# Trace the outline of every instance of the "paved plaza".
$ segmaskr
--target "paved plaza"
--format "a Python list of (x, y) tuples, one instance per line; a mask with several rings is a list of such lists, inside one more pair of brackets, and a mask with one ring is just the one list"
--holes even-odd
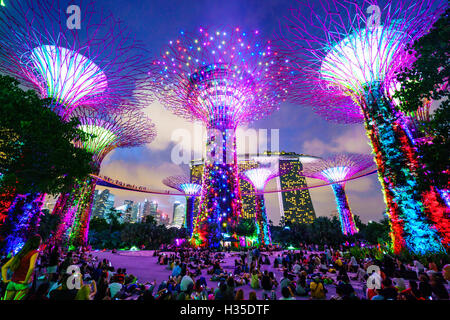
[[(153, 257), (153, 251), (119, 251), (116, 253), (111, 253), (111, 251), (93, 251), (92, 254), (100, 259), (108, 259), (115, 268), (126, 268), (128, 274), (131, 274), (137, 277), (140, 283), (151, 282), (156, 280), (158, 286), (162, 281), (167, 280), (171, 272), (166, 266), (157, 264), (157, 257)], [(225, 259), (221, 261), (221, 266), (225, 271), (233, 273), (234, 269), (234, 260), (239, 259), (239, 253), (225, 253)], [(283, 276), (281, 270), (273, 267), (274, 258), (280, 253), (275, 252), (269, 255), (270, 265), (262, 265), (261, 271), (267, 270), (273, 272), (279, 283)], [(249, 292), (256, 291), (258, 299), (262, 299), (263, 289), (253, 289), (248, 284), (236, 288), (243, 289), (245, 298), (248, 298)], [(363, 284), (359, 282), (351, 280), (351, 284), (355, 290), (358, 297), (363, 297)], [(206, 269), (202, 269), (202, 274), (205, 278), (209, 287), (214, 288), (218, 285), (218, 281), (211, 281), (211, 275), (208, 275)], [(331, 284), (325, 286), (328, 291), (327, 295), (327, 299), (331, 298), (335, 293), (335, 285)], [(281, 297), (281, 290), (279, 285), (276, 290), (277, 298)], [(297, 300), (308, 300), (310, 297), (296, 297)], [(327, 273), (332, 279), (336, 280), (336, 274)], [(350, 278), (354, 277), (355, 273), (348, 272)]]

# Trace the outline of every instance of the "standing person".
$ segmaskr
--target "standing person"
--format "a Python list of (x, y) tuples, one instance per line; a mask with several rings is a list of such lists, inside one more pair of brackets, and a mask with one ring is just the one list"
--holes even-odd
[[(38, 249), (41, 243), (41, 238), (39, 235), (35, 235), (28, 240), (18, 254), (14, 256), (7, 262), (3, 265), (1, 270), (3, 281), (8, 284), (6, 290), (4, 300), (22, 300), (26, 295), (32, 283), (33, 278), (32, 278), (39, 252)], [(7, 281), (7, 270), (10, 269), (13, 273), (12, 278)]]

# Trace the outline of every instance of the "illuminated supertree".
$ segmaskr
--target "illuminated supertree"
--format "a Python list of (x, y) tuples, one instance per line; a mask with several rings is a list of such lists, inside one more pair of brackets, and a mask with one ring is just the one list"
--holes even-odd
[[(109, 112), (106, 110), (102, 110), (87, 108), (79, 108), (74, 111), (73, 116), (78, 118), (81, 123), (79, 128), (91, 136), (85, 143), (76, 141), (80, 148), (83, 148), (94, 154), (92, 161), (93, 170), (92, 174), (98, 175), (100, 170), (100, 165), (108, 153), (117, 148), (127, 148), (139, 146), (153, 141), (156, 135), (156, 130), (150, 119), (141, 112), (133, 110), (128, 110), (125, 105), (122, 112)], [(56, 241), (66, 240), (64, 238), (67, 233), (70, 233), (69, 242), (71, 248), (86, 245), (93, 199), (95, 189), (97, 181), (95, 178), (91, 177), (86, 180), (74, 186), (71, 194), (65, 204), (65, 213), (56, 234)]]
[(237, 126), (262, 118), (278, 108), (288, 92), (289, 82), (288, 62), (277, 52), (272, 49), (271, 43), (260, 38), (258, 31), (245, 33), (240, 28), (230, 29), (219, 28), (208, 30), (201, 28), (190, 34), (182, 32), (178, 38), (170, 42), (161, 52), (161, 58), (154, 62), (152, 76), (155, 85), (159, 87), (157, 94), (164, 105), (174, 113), (189, 120), (202, 122), (207, 128), (207, 157), (204, 169), (199, 213), (195, 220), (192, 241), (193, 245), (217, 247), (223, 234), (233, 234), (242, 206), (239, 188), (235, 133)]
[(253, 159), (258, 165), (258, 167), (241, 172), (241, 176), (249, 182), (255, 188), (255, 218), (257, 235), (258, 235), (259, 244), (264, 246), (272, 243), (271, 235), (268, 223), (268, 221), (264, 198), (264, 190), (268, 182), (272, 179), (282, 175), (284, 171), (288, 171), (290, 167), (285, 166), (284, 170), (280, 170), (278, 158), (277, 156), (258, 156)]
[(345, 235), (352, 235), (358, 232), (348, 201), (344, 188), (347, 180), (353, 177), (357, 174), (375, 165), (371, 155), (338, 153), (324, 159), (310, 163), (305, 164), (303, 168), (302, 173), (304, 176), (323, 180), (330, 183), (335, 195), (336, 202), (340, 220), (342, 233)]
[(192, 235), (193, 229), (194, 209), (195, 197), (199, 196), (201, 189), (201, 185), (195, 183), (191, 183), (190, 178), (186, 176), (171, 176), (164, 179), (163, 182), (166, 185), (172, 188), (184, 193), (186, 196), (186, 206), (185, 223), (185, 227), (190, 238)]
[(11, 1), (6, 8), (0, 10), (0, 71), (17, 79), (25, 86), (35, 90), (44, 98), (51, 98), (53, 111), (67, 119), (77, 106), (118, 105), (125, 99), (135, 98), (141, 101), (149, 97), (147, 90), (149, 84), (145, 79), (149, 61), (148, 53), (140, 43), (127, 33), (123, 25), (112, 16), (103, 14), (93, 9), (94, 1), (82, 1), (78, 6), (80, 10), (80, 28), (69, 29), (69, 18), (66, 11), (71, 3), (66, 1), (46, 0), (39, 1), (25, 0), (21, 1)]
[[(421, 165), (416, 146), (403, 114), (397, 111), (389, 93), (394, 82), (396, 72), (413, 61), (414, 56), (405, 50), (407, 44), (424, 35), (443, 10), (443, 2), (423, 0), (417, 1), (387, 0), (382, 4), (375, 1), (325, 0), (317, 3), (301, 3), (298, 9), (291, 9), (291, 15), (283, 20), (283, 50), (292, 53), (292, 65), (296, 70), (296, 102), (310, 103), (327, 118), (341, 122), (358, 122), (364, 120), (367, 133), (372, 145), (391, 224), (391, 235), (394, 252), (398, 253), (405, 247), (415, 253), (426, 253), (441, 252), (448, 247), (450, 236), (449, 211), (436, 189), (428, 184), (426, 177), (420, 176), (417, 170)], [(428, 191), (420, 191), (419, 186), (424, 186)]]
[[(119, 105), (123, 99), (135, 99), (141, 102), (149, 97), (148, 83), (145, 79), (149, 59), (143, 45), (135, 41), (133, 37), (126, 33), (124, 26), (112, 17), (93, 10), (94, 1), (82, 1), (78, 3), (80, 23), (79, 29), (76, 24), (70, 29), (71, 20), (66, 12), (71, 3), (67, 1), (45, 0), (40, 1), (24, 0), (9, 2), (7, 7), (0, 9), (0, 72), (10, 75), (19, 80), (21, 84), (38, 92), (42, 98), (49, 98), (52, 110), (64, 119), (69, 119), (74, 109), (80, 106)], [(23, 203), (20, 201), (3, 201), (7, 207), (0, 210), (8, 212), (23, 212), (25, 217), (30, 215), (27, 211), (28, 204), (24, 202), (21, 208), (11, 206), (12, 203)], [(42, 196), (38, 194), (33, 197), (26, 196), (31, 205)], [(14, 191), (10, 190), (14, 197), (24, 198), (23, 195), (14, 195)], [(17, 251), (20, 247), (7, 249)]]

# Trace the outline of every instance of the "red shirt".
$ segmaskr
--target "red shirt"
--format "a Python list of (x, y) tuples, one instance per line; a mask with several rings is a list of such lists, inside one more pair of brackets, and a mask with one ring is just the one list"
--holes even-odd
[(21, 258), (19, 266), (14, 272), (11, 281), (17, 283), (18, 283), (25, 280), (30, 264), (31, 257), (38, 252), (37, 250), (33, 250), (31, 251)]

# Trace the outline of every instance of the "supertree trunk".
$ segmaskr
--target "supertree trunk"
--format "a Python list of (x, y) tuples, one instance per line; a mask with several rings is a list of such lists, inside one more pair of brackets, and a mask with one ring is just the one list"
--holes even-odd
[(258, 237), (260, 245), (266, 245), (271, 244), (271, 236), (269, 228), (268, 223), (267, 215), (265, 206), (264, 195), (262, 194), (258, 194), (255, 196), (256, 208), (256, 212), (255, 219), (257, 230)]
[(77, 184), (72, 188), (72, 192), (65, 194), (61, 194), (55, 207), (53, 213), (59, 215), (60, 221), (55, 233), (53, 237), (50, 241), (59, 246), (68, 246), (68, 233), (73, 223), (74, 217), (78, 209), (79, 200), (81, 195), (80, 192), (83, 191), (82, 185)]
[(58, 198), (54, 208), (52, 212), (52, 215), (55, 215), (62, 216), (65, 210), (66, 206), (67, 205), (71, 195), (70, 193), (62, 193)]
[(191, 197), (186, 197), (186, 208), (185, 223), (185, 227), (187, 231), (189, 237), (193, 236), (192, 235), (193, 230), (194, 210), (195, 197), (189, 196)]
[(94, 193), (97, 183), (97, 179), (95, 178), (89, 177), (84, 183), (80, 185), (77, 207), (74, 220), (70, 230), (69, 243), (69, 249), (76, 248), (82, 246), (86, 246), (88, 241), (89, 225), (91, 214), (93, 201), (94, 197)]
[(381, 86), (375, 85), (366, 90), (362, 108), (364, 113), (366, 129), (371, 142), (378, 168), (378, 175), (381, 183), (387, 206), (391, 225), (391, 234), (394, 252), (399, 253), (405, 246), (415, 254), (435, 253), (444, 251), (444, 247), (448, 248), (449, 238), (449, 224), (448, 209), (442, 201), (434, 201), (431, 207), (426, 204), (434, 199), (440, 199), (434, 187), (430, 186), (429, 193), (420, 192), (419, 186), (427, 183), (426, 177), (420, 177), (418, 173), (419, 166), (417, 150), (412, 139), (408, 135), (401, 115), (395, 112), (393, 107), (383, 94)]
[[(9, 210), (11, 206), (14, 201), (16, 195), (15, 193), (15, 189), (12, 187), (8, 188), (10, 189), (5, 190), (4, 189), (2, 194), (0, 194), (0, 228), (2, 228), (5, 221), (7, 219)], [(2, 240), (4, 239), (0, 239), (0, 241)]]
[(334, 192), (337, 205), (337, 208), (339, 212), (339, 216), (341, 224), (341, 230), (344, 235), (350, 235), (357, 234), (358, 230), (355, 224), (353, 215), (349, 206), (347, 197), (344, 188), (341, 184), (336, 183), (331, 185)]
[[(241, 214), (241, 200), (239, 188), (239, 181), (236, 148), (236, 143), (235, 130), (232, 129), (222, 130), (213, 129), (208, 132), (207, 148), (212, 159), (208, 159), (204, 167), (201, 196), (199, 213), (194, 223), (194, 229), (191, 241), (195, 246), (201, 246), (218, 247), (223, 233), (234, 234), (237, 221)], [(218, 227), (213, 227), (214, 223)]]
[(7, 233), (5, 240), (5, 244), (4, 251), (8, 253), (11, 252), (15, 254), (21, 249), (29, 237), (37, 233), (42, 212), (41, 210), (45, 196), (45, 194), (30, 194), (28, 195), (24, 195), (16, 196), (10, 207), (7, 221), (5, 222), (4, 229)]

